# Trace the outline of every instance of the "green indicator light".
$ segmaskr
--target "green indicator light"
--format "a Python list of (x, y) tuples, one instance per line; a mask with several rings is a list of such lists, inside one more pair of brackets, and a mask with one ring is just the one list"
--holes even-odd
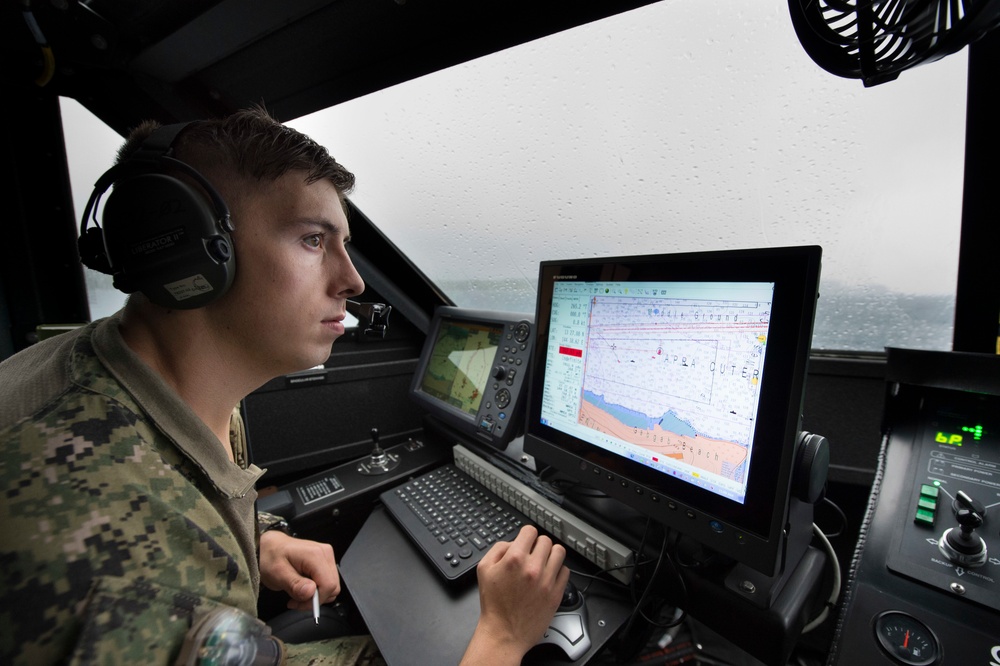
[(981, 440), (983, 433), (983, 429), (982, 425), (977, 425), (973, 426), (964, 426), (961, 428), (962, 432), (969, 433), (972, 435), (974, 440), (979, 441)]

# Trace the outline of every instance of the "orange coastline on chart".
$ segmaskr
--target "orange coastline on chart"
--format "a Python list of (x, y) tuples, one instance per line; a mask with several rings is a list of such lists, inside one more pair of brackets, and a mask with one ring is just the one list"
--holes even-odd
[(675, 459), (702, 470), (735, 480), (742, 475), (742, 463), (746, 460), (747, 449), (733, 442), (702, 437), (690, 437), (667, 431), (656, 425), (651, 430), (641, 429), (626, 425), (607, 412), (588, 402), (582, 402), (577, 422), (583, 425), (663, 456)]

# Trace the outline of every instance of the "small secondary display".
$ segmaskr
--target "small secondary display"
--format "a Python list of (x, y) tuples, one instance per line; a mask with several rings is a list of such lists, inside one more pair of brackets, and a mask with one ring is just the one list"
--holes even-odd
[(489, 381), (495, 357), (503, 332), (502, 326), (456, 321), (446, 321), (438, 330), (421, 382), (421, 391), (473, 416), (477, 414)]
[(458, 435), (468, 436), (502, 450), (523, 431), (523, 403), (533, 339), (530, 315), (474, 310), (448, 306), (436, 308), (411, 386), (410, 396), (432, 419), (456, 430)]

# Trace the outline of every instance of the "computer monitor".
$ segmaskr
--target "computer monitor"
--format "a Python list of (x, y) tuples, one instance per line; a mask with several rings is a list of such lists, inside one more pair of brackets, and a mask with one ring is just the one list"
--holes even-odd
[(537, 303), (535, 353), (532, 370), (524, 450), (539, 461), (600, 490), (710, 549), (771, 577), (782, 570), (783, 529), (788, 518), (789, 493), (819, 279), (821, 248), (811, 246), (541, 262)]
[(503, 451), (512, 438), (518, 435), (523, 424), (523, 395), (534, 337), (530, 316), (441, 306), (435, 312), (410, 389), (410, 397), (431, 416), (450, 426), (460, 434), (489, 445)]

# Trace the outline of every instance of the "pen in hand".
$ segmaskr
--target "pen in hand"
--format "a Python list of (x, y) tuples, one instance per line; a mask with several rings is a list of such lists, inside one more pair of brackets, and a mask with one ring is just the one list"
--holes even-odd
[(320, 607), (318, 585), (312, 599), (314, 621), (318, 626), (320, 614)]

